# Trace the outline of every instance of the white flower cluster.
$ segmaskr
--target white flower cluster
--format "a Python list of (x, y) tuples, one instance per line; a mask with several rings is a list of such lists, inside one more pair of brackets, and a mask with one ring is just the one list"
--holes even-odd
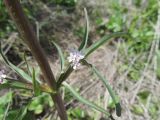
[(1, 85), (3, 83), (3, 79), (7, 77), (6, 76), (4, 73), (4, 70), (0, 70), (0, 83)]
[(68, 58), (68, 60), (71, 64), (73, 68), (73, 69), (77, 69), (78, 66), (79, 68), (80, 64), (80, 60), (84, 58), (84, 55), (79, 51), (75, 50), (72, 50), (71, 49), (70, 54)]

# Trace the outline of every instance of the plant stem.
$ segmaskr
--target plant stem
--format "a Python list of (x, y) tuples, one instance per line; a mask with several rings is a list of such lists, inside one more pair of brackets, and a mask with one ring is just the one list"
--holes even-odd
[(56, 94), (51, 94), (51, 96), (53, 100), (58, 111), (59, 115), (61, 119), (62, 120), (67, 120), (67, 118), (66, 111), (64, 106), (63, 101), (57, 89), (56, 81), (52, 72), (46, 56), (38, 41), (34, 31), (33, 30), (26, 16), (25, 16), (21, 6), (19, 2), (19, 0), (4, 0), (4, 2), (6, 6), (11, 17), (15, 23), (25, 43), (27, 44), (36, 60), (38, 63), (44, 76), (47, 83), (51, 88), (53, 91), (57, 91)]
[(73, 69), (70, 65), (65, 72), (61, 74), (59, 78), (58, 77), (57, 86), (58, 90), (59, 89), (63, 82), (64, 81), (68, 78), (71, 73), (72, 73)]

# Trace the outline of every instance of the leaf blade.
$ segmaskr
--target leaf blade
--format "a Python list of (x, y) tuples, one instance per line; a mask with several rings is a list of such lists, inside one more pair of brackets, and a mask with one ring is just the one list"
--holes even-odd
[(86, 8), (84, 8), (85, 16), (86, 21), (85, 32), (83, 40), (81, 43), (80, 48), (79, 46), (78, 50), (82, 50), (86, 48), (88, 40), (89, 32), (89, 25), (88, 14)]
[(116, 107), (116, 112), (117, 116), (121, 116), (121, 107), (120, 103), (112, 89), (108, 82), (106, 78), (102, 76), (100, 72), (96, 69), (96, 67), (91, 64), (90, 64), (85, 60), (81, 61), (86, 65), (91, 68), (91, 69), (103, 83), (107, 89), (110, 95), (113, 100), (114, 103)]
[(86, 57), (93, 52), (102, 45), (106, 42), (112, 38), (116, 37), (123, 36), (127, 35), (127, 33), (121, 32), (116, 32), (118, 33), (109, 34), (111, 35), (106, 35), (102, 38), (96, 42), (91, 45), (90, 47), (85, 50), (85, 57)]
[(62, 51), (59, 45), (52, 41), (53, 44), (56, 48), (60, 57), (61, 65), (61, 71), (65, 70), (64, 69), (65, 63), (65, 59)]
[(7, 65), (19, 75), (23, 78), (29, 82), (32, 82), (32, 78), (22, 70), (13, 64), (9, 61), (8, 60), (4, 55), (1, 48), (1, 44), (0, 46), (0, 53), (3, 59)]
[(16, 81), (12, 81), (14, 82), (8, 82), (1, 84), (0, 85), (0, 90), (7, 88), (21, 89), (30, 90), (32, 90), (32, 85), (31, 84), (27, 84)]
[(80, 94), (73, 89), (67, 82), (63, 82), (64, 87), (68, 89), (73, 96), (82, 103), (87, 105), (92, 108), (103, 113), (108, 117), (111, 115), (106, 111), (106, 110), (99, 106), (98, 106), (95, 104), (91, 102), (80, 96)]
[(119, 102), (117, 98), (116, 97), (116, 96), (108, 82), (105, 77), (103, 77), (97, 69), (93, 66), (92, 65), (93, 70), (95, 73), (104, 84), (108, 90), (109, 93), (113, 100), (116, 107), (116, 112), (117, 116), (121, 116), (121, 107)]

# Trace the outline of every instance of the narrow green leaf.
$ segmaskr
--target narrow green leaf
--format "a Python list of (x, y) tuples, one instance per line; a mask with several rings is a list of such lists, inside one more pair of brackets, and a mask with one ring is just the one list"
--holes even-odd
[(81, 50), (85, 49), (87, 45), (89, 32), (89, 25), (88, 14), (86, 8), (84, 8), (85, 16), (86, 21), (85, 32), (83, 40), (81, 43), (81, 44), (78, 50), (80, 51)]
[(28, 74), (28, 75), (32, 75), (31, 74), (27, 60), (26, 56), (25, 52), (23, 58), (24, 56), (24, 60), (27, 66)]
[[(20, 82), (16, 80), (8, 78), (5, 78), (6, 82), (2, 84), (0, 84), (0, 90), (8, 88), (18, 89), (33, 90), (34, 90), (33, 85), (34, 84), (28, 83)], [(48, 93), (52, 93), (52, 94), (56, 93), (56, 91), (52, 91), (52, 89), (49, 89), (51, 88), (47, 85), (43, 84), (42, 85), (38, 85), (38, 94), (42, 91)], [(39, 84), (38, 82), (37, 84)]]
[(7, 88), (19, 89), (32, 90), (32, 85), (20, 82), (16, 81), (14, 81), (12, 82), (11, 81), (1, 84), (0, 85), (0, 90)]
[(82, 62), (86, 65), (90, 67), (91, 69), (92, 67), (92, 70), (98, 77), (103, 83), (107, 89), (110, 95), (111, 96), (116, 107), (116, 112), (117, 116), (121, 116), (121, 107), (119, 101), (116, 96), (108, 82), (106, 78), (102, 76), (100, 72), (96, 69), (96, 67), (91, 64), (90, 65), (87, 61), (83, 60)]
[(114, 93), (111, 87), (105, 77), (103, 77), (97, 69), (92, 65), (92, 69), (93, 71), (104, 84), (108, 90), (115, 104), (118, 102)]
[(26, 80), (30, 82), (32, 82), (32, 78), (22, 70), (16, 66), (14, 65), (10, 62), (8, 60), (4, 55), (1, 48), (1, 44), (0, 47), (0, 53), (3, 59), (7, 65), (19, 75)]
[(16, 120), (24, 120), (22, 119), (26, 116), (28, 107), (26, 106), (25, 106), (21, 108), (19, 113), (17, 117), (17, 118), (14, 119)]
[(105, 77), (103, 77), (97, 69), (93, 66), (92, 65), (92, 69), (99, 78), (104, 84), (108, 90), (109, 93), (113, 100), (116, 107), (116, 112), (118, 112), (117, 115), (118, 116), (122, 115), (121, 114), (121, 107), (119, 102), (117, 98), (116, 97), (116, 96), (108, 82)]
[(36, 89), (37, 87), (35, 75), (35, 71), (33, 67), (32, 76), (32, 82), (35, 95), (36, 96), (37, 96), (36, 92), (37, 93)]
[(65, 62), (64, 56), (62, 51), (59, 45), (52, 41), (52, 42), (56, 48), (60, 57), (61, 65), (61, 71), (63, 71), (64, 70)]
[(34, 67), (32, 73), (32, 78), (33, 88), (35, 95), (36, 96), (40, 95), (40, 88), (39, 84), (36, 80), (35, 72)]
[(64, 87), (78, 100), (82, 103), (87, 105), (92, 108), (98, 111), (104, 113), (108, 118), (110, 115), (106, 110), (99, 106), (98, 106), (95, 104), (91, 102), (84, 98), (70, 86), (67, 82), (63, 82)]
[(102, 45), (112, 38), (117, 37), (123, 36), (127, 35), (127, 33), (121, 32), (116, 32), (118, 33), (108, 34), (110, 35), (105, 35), (104, 37), (97, 41), (98, 42), (93, 43), (93, 45), (92, 45), (88, 48), (85, 50), (85, 57), (86, 57), (93, 52)]

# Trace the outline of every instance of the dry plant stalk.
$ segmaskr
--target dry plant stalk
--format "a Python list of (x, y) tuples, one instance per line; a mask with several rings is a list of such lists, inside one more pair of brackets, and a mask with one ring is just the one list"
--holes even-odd
[(53, 90), (58, 92), (55, 94), (51, 94), (52, 98), (60, 116), (61, 120), (67, 120), (67, 118), (66, 111), (64, 106), (63, 101), (57, 89), (56, 82), (56, 81), (52, 72), (46, 56), (38, 41), (34, 31), (33, 30), (26, 16), (25, 16), (21, 6), (19, 2), (19, 0), (4, 0), (4, 2), (6, 6), (11, 17), (15, 23), (25, 43), (27, 44), (38, 63), (44, 76), (47, 83), (51, 88)]

